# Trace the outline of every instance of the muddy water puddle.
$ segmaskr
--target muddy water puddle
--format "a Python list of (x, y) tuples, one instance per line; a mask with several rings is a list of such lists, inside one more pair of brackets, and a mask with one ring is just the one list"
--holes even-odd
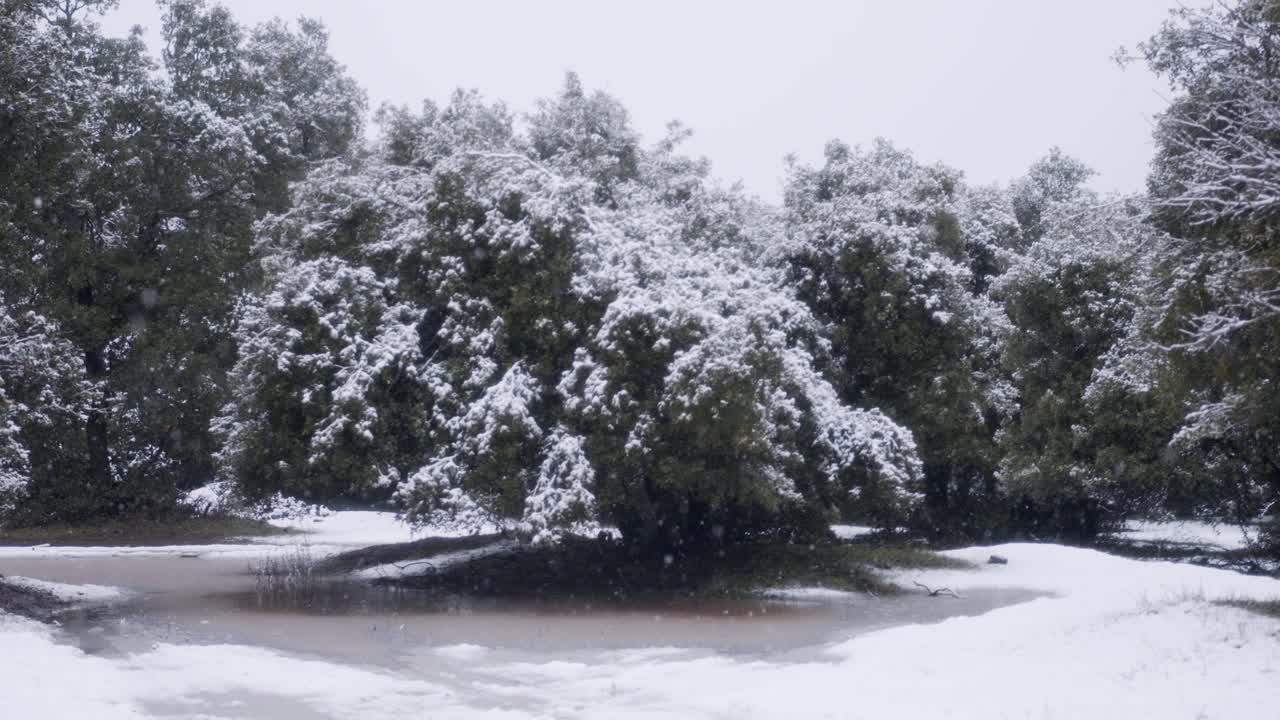
[(799, 658), (813, 656), (822, 645), (876, 629), (905, 624), (938, 622), (949, 617), (975, 615), (1039, 596), (1019, 589), (970, 592), (962, 598), (932, 598), (914, 593), (890, 597), (850, 596), (835, 599), (792, 601), (767, 599), (522, 597), (473, 597), (337, 580), (319, 580), (304, 592), (263, 595), (245, 558), (147, 556), (6, 558), (0, 561), (0, 572), (64, 583), (114, 585), (127, 589), (130, 595), (109, 607), (67, 612), (62, 619), (67, 640), (94, 654), (124, 654), (145, 650), (157, 643), (251, 645), (352, 663), (404, 667), (407, 658), (459, 658), (478, 646), (509, 655), (564, 658), (604, 651), (637, 648), (680, 648), (725, 654)]

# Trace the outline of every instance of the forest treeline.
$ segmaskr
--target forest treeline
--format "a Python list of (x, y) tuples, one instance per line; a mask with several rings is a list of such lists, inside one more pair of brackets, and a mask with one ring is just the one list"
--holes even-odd
[(14, 525), (167, 513), (190, 488), (221, 480), (250, 500), (279, 492), (312, 501), (393, 502), (417, 522), (507, 526), (538, 542), (607, 524), (650, 548), (811, 530), (840, 517), (956, 538), (1088, 536), (1124, 516), (1167, 514), (1250, 521), (1274, 511), (1280, 480), (1280, 2), (1252, 0), (1179, 10), (1125, 61), (1143, 61), (1175, 90), (1154, 128), (1155, 155), (1146, 193), (1113, 197), (1089, 189), (1090, 168), (1055, 149), (1007, 184), (973, 185), (957, 169), (922, 162), (888, 142), (827, 144), (821, 164), (790, 163), (782, 204), (772, 206), (713, 179), (707, 161), (683, 153), (684, 127), (645, 143), (616, 98), (584, 88), (574, 75), (526, 115), (462, 89), (445, 104), (369, 109), (365, 93), (331, 54), (319, 21), (241, 25), (225, 8), (198, 0), (165, 0), (158, 59), (135, 34), (106, 38), (92, 18), (112, 4), (103, 0), (2, 0), (0, 37), (0, 510)]

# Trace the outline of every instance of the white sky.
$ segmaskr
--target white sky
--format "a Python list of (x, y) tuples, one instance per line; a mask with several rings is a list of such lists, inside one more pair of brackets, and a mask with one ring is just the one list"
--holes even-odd
[[(368, 91), (373, 108), (384, 100), (416, 106), (426, 97), (442, 103), (456, 86), (475, 88), (521, 112), (559, 88), (565, 70), (576, 70), (587, 87), (606, 90), (623, 101), (646, 140), (657, 139), (668, 121), (677, 118), (697, 132), (687, 149), (710, 158), (722, 180), (739, 180), (763, 199), (779, 199), (786, 153), (814, 163), (828, 139), (866, 144), (879, 135), (914, 151), (920, 160), (950, 163), (978, 183), (1011, 180), (1055, 144), (1100, 171), (1093, 185), (1102, 190), (1141, 190), (1151, 154), (1151, 116), (1163, 108), (1167, 87), (1137, 63), (1122, 71), (1110, 58), (1120, 45), (1131, 47), (1154, 32), (1177, 0), (854, 0), (593, 2), (589, 0), (422, 2), (410, 0), (223, 0), (243, 23), (306, 14), (326, 21), (334, 54)], [(102, 20), (107, 32), (122, 33), (136, 23), (146, 28), (154, 48), (160, 27), (159, 12), (151, 0), (121, 0), (120, 8)]]

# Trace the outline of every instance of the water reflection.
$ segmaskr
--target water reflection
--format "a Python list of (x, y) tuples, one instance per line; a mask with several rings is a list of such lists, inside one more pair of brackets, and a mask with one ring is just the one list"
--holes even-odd
[[(856, 596), (805, 602), (758, 598), (525, 596), (479, 597), (321, 578), (287, 592), (263, 591), (243, 560), (210, 558), (136, 557), (28, 558), (5, 562), (5, 572), (62, 582), (124, 585), (135, 592), (127, 600), (107, 609), (64, 616), (68, 640), (94, 653), (129, 653), (150, 648), (155, 643), (239, 643), (357, 663), (401, 667), (443, 647), (468, 645), (540, 660), (608, 650), (674, 647), (710, 652), (775, 657), (813, 657), (821, 646), (876, 629), (902, 624), (936, 622), (953, 616), (974, 615), (1038, 596), (1023, 590), (991, 590), (966, 593), (962, 599), (931, 598), (916, 594), (879, 598)], [(455, 665), (459, 660), (442, 656), (431, 661)]]

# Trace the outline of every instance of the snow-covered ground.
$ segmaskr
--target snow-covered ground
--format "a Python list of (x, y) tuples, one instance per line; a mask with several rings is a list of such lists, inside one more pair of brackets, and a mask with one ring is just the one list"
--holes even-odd
[(1280, 676), (1280, 621), (1210, 602), (1219, 599), (1280, 597), (1280, 581), (1183, 564), (1129, 560), (1092, 551), (1051, 545), (1016, 544), (951, 551), (951, 555), (982, 564), (992, 552), (1007, 557), (1009, 565), (980, 565), (977, 569), (900, 573), (899, 580), (953, 588), (962, 594), (979, 588), (1021, 587), (1055, 595), (969, 617), (884, 629), (821, 648), (814, 660), (790, 661), (717, 655), (677, 648), (647, 648), (567, 657), (515, 657), (481, 647), (423, 649), (436, 664), (391, 672), (289, 656), (253, 647), (161, 645), (126, 657), (94, 657), (54, 641), (51, 630), (23, 620), (0, 618), (0, 690), (7, 716), (54, 718), (190, 717), (477, 718), (1127, 718), (1275, 718)]
[(836, 537), (842, 539), (852, 539), (874, 533), (876, 529), (865, 526), (841, 524), (832, 524), (830, 528)]
[(71, 602), (98, 603), (113, 601), (124, 597), (129, 593), (124, 589), (119, 587), (91, 584), (81, 584), (75, 585), (55, 582), (19, 576), (5, 575), (0, 582), (10, 585), (47, 592), (62, 600)]
[(1154, 543), (1173, 543), (1199, 546), (1211, 550), (1234, 550), (1241, 549), (1257, 539), (1257, 528), (1242, 528), (1238, 525), (1197, 521), (1129, 521), (1118, 535), (1122, 538), (1135, 542)]
[[(404, 542), (414, 539), (415, 533), (412, 526), (398, 518), (395, 513), (384, 511), (337, 511), (323, 517), (306, 517), (289, 519), (269, 520), (270, 524), (301, 533), (314, 545), (363, 546)], [(296, 538), (285, 535), (256, 538), (256, 542), (287, 544), (296, 542)], [(436, 527), (430, 534), (439, 536), (452, 534)]]

